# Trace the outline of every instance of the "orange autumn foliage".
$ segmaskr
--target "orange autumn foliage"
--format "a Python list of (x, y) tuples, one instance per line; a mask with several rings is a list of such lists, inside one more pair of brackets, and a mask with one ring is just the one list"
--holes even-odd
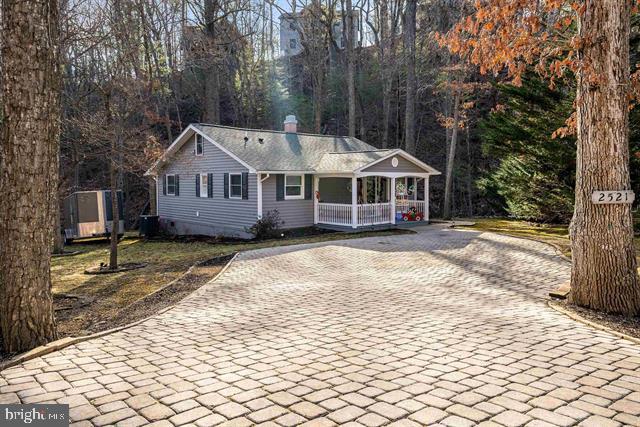
[[(584, 12), (585, 2), (573, 0), (476, 0), (471, 14), (462, 19), (447, 33), (436, 36), (441, 46), (446, 46), (450, 51), (478, 67), (481, 73), (504, 74), (514, 85), (520, 85), (522, 76), (525, 70), (533, 68), (539, 75), (547, 79), (552, 87), (558, 79), (579, 72), (593, 84), (599, 84), (602, 77), (590, 72), (590, 64), (580, 60), (580, 50), (586, 44), (595, 41), (577, 36), (576, 25), (579, 16)], [(629, 93), (631, 102), (640, 99), (640, 68), (632, 76), (632, 87)], [(575, 117), (573, 114), (567, 121), (567, 127), (556, 131), (555, 136), (562, 136), (571, 133), (575, 125)], [(640, 0), (633, 0), (635, 14), (640, 6)]]

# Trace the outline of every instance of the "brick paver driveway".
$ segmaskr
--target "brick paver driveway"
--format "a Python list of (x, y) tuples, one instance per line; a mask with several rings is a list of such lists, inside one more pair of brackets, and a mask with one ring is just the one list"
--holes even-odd
[(350, 425), (503, 425), (640, 425), (640, 351), (636, 345), (579, 324), (545, 306), (545, 293), (568, 278), (569, 265), (555, 256), (551, 247), (535, 242), (491, 234), (433, 229), (419, 234), (374, 238), (254, 251), (243, 254), (226, 273), (171, 310), (124, 331), (69, 347), (2, 372), (0, 402), (57, 402), (71, 405), (71, 417), (80, 425), (210, 425)]

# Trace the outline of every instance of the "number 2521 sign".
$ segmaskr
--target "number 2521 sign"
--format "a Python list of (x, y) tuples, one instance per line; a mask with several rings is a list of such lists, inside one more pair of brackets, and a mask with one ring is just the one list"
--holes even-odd
[(634, 202), (635, 196), (634, 192), (630, 190), (624, 190), (620, 191), (594, 191), (592, 194), (592, 202), (595, 204), (630, 204)]

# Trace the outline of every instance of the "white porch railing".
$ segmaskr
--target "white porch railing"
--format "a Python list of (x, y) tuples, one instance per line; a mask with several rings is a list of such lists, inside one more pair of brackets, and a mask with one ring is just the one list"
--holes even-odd
[(358, 225), (373, 225), (389, 223), (391, 222), (391, 203), (378, 203), (374, 204), (358, 204)]
[(320, 223), (333, 225), (350, 226), (352, 225), (352, 213), (351, 204), (323, 203), (318, 203), (318, 222)]
[[(345, 226), (352, 227), (352, 208), (351, 204), (328, 203), (319, 203), (317, 204), (318, 212), (318, 223), (332, 225)], [(359, 204), (357, 207), (357, 226), (378, 225), (392, 222), (392, 207), (391, 203), (377, 203), (373, 204)], [(403, 222), (399, 214), (408, 212), (412, 207), (416, 207), (416, 214), (419, 214), (421, 222), (425, 220), (425, 201), (397, 199), (394, 214), (398, 214), (396, 223)]]

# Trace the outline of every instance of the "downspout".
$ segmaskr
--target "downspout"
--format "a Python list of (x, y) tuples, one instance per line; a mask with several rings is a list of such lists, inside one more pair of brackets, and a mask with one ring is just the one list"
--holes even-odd
[(263, 215), (263, 204), (262, 187), (262, 183), (271, 176), (268, 172), (263, 178), (261, 173), (257, 173), (257, 199), (258, 197), (257, 204), (257, 216), (258, 220), (262, 219)]

